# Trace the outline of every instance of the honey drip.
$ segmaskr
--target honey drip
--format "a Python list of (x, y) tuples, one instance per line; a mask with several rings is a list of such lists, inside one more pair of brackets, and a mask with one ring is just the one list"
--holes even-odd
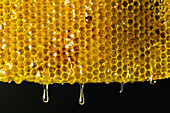
[(153, 80), (153, 75), (151, 75), (150, 80), (150, 84), (153, 85), (156, 83), (156, 80)]
[(42, 98), (44, 103), (47, 103), (49, 100), (48, 89), (48, 85), (43, 85), (43, 97)]
[(150, 84), (152, 85), (156, 84), (156, 80), (150, 80)]
[(80, 105), (84, 105), (85, 101), (84, 96), (84, 90), (83, 92), (84, 88), (84, 84), (81, 84), (80, 87), (80, 92), (79, 103)]
[(121, 93), (123, 92), (124, 84), (125, 83), (121, 83), (121, 90), (118, 92)]

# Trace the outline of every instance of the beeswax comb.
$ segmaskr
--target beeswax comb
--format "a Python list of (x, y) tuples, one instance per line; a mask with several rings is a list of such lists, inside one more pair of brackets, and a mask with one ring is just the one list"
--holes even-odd
[[(68, 83), (72, 84), (77, 83), (83, 84), (88, 83), (103, 83), (118, 82), (122, 84), (129, 82), (148, 81), (152, 83), (159, 79), (165, 79), (170, 77), (170, 0), (0, 0), (0, 81), (5, 82), (13, 81), (18, 84), (19, 84), (23, 81), (33, 82), (45, 85), (44, 89), (46, 93), (48, 90), (48, 84), (57, 83)], [(44, 94), (44, 97), (47, 101), (47, 95)]]

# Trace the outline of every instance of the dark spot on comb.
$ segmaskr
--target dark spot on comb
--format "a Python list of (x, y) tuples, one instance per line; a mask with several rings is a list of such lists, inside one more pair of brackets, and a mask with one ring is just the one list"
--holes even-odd
[(87, 16), (86, 18), (85, 16), (85, 20), (88, 24), (89, 23), (92, 21), (92, 17), (91, 16)]
[(156, 15), (155, 18), (157, 21), (161, 18), (160, 17), (159, 15)]
[(43, 71), (43, 69), (40, 65), (40, 68), (39, 66), (37, 70), (39, 71)]
[(165, 19), (164, 18), (161, 22), (162, 24), (165, 23)]
[(159, 2), (158, 1), (155, 3), (155, 7), (158, 6), (159, 6)]
[(158, 36), (160, 33), (159, 29), (156, 29), (155, 32)]
[(152, 4), (150, 8), (151, 11), (154, 10), (154, 6)]
[(49, 59), (49, 57), (47, 55), (44, 59), (44, 61), (48, 61)]
[(165, 38), (165, 33), (161, 33), (161, 37), (164, 38)]
[(153, 28), (153, 26), (150, 26), (150, 30), (154, 29)]

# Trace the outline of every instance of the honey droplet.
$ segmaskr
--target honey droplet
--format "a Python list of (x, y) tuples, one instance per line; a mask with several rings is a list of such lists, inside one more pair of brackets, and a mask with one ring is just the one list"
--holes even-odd
[(47, 103), (49, 101), (48, 90), (48, 85), (43, 85), (43, 97), (42, 98), (44, 103)]
[(80, 92), (79, 103), (80, 105), (84, 105), (85, 102), (84, 97), (84, 90), (83, 92), (84, 88), (84, 84), (80, 84)]
[(156, 83), (156, 80), (150, 80), (150, 84), (153, 85)]
[(125, 83), (121, 83), (121, 90), (118, 92), (121, 93), (123, 92), (124, 84)]
[(151, 79), (153, 78), (153, 75), (151, 75), (150, 80), (150, 84), (153, 85), (156, 83), (156, 80)]

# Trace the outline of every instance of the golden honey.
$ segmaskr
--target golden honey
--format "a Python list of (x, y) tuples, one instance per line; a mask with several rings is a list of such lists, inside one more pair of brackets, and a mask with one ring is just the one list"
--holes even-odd
[(124, 83), (128, 82), (145, 81), (149, 81), (168, 78), (170, 77), (170, 0), (0, 0), (0, 81), (5, 82), (15, 81), (18, 84), (24, 81), (34, 82), (47, 85), (51, 83), (78, 83), (82, 84), (87, 83), (99, 83), (103, 82), (107, 83), (114, 82)]

